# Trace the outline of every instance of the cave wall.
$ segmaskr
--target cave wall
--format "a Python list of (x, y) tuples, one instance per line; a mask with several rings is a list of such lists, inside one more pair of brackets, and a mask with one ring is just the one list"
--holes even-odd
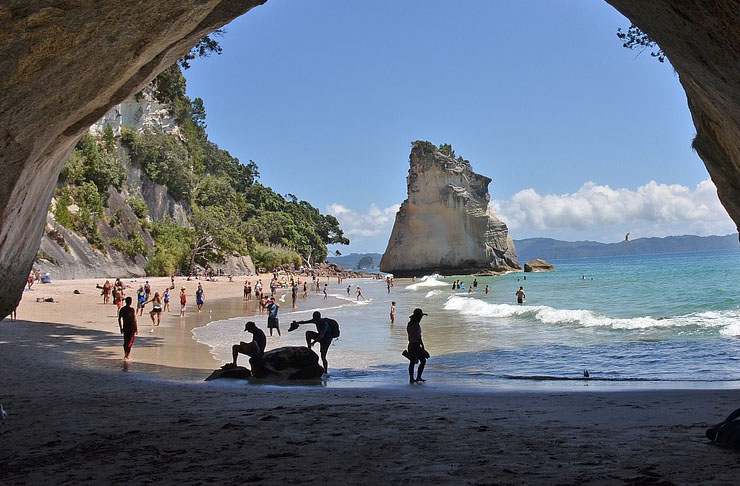
[(740, 225), (740, 0), (606, 0), (651, 37), (663, 50), (674, 67), (687, 96), (687, 101), (697, 133), (693, 146), (703, 161), (718, 191), (719, 199), (736, 225)]
[(267, 0), (124, 0), (108, 1), (86, 0), (1, 0), (0, 5), (0, 171), (0, 318), (6, 316), (19, 302), (27, 276), (40, 243), (47, 211), (58, 174), (64, 161), (80, 136), (112, 107), (144, 87), (154, 76), (181, 57), (204, 35)]
[[(267, 0), (127, 0), (107, 1), (85, 0), (0, 0), (0, 201), (0, 317), (6, 315), (19, 301), (26, 276), (39, 246), (48, 207), (58, 172), (79, 136), (112, 107), (143, 87), (160, 71), (185, 54), (204, 35)], [(735, 223), (740, 223), (740, 0), (606, 0), (659, 43), (680, 76), (697, 131), (695, 146), (717, 187), (720, 199)]]

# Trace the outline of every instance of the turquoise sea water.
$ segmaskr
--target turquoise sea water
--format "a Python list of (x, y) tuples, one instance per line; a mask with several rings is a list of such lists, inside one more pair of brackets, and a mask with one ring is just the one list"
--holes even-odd
[[(346, 281), (341, 288), (331, 281), (332, 300), (301, 302), (297, 311), (280, 312), (284, 330), (292, 319), (307, 319), (314, 308), (329, 307), (322, 313), (340, 321), (343, 335), (330, 350), (331, 385), (344, 386), (405, 382), (408, 362), (400, 354), (406, 345), (405, 325), (415, 306), (430, 314), (422, 320), (424, 343), (431, 354), (424, 377), (437, 383), (479, 387), (491, 386), (512, 388), (567, 387), (588, 385), (658, 387), (740, 387), (740, 292), (735, 282), (740, 274), (740, 252), (732, 250), (705, 252), (553, 261), (556, 272), (478, 277), (478, 287), (472, 292), (452, 291), (452, 282), (459, 278), (469, 287), (472, 276), (429, 276), (423, 280), (397, 279), (389, 295), (383, 281), (363, 280)], [(241, 338), (244, 318), (216, 322), (194, 330), (195, 339), (210, 345), (215, 357), (228, 361), (231, 344)], [(268, 347), (301, 344), (302, 336), (300, 332), (269, 339)], [(528, 295), (524, 305), (516, 305), (515, 293), (521, 284)], [(389, 323), (390, 300), (397, 301), (397, 319), (394, 326)], [(358, 283), (369, 300), (357, 302), (354, 297)], [(350, 297), (345, 293), (347, 284), (353, 285)], [(589, 380), (583, 380), (583, 370), (589, 370)]]

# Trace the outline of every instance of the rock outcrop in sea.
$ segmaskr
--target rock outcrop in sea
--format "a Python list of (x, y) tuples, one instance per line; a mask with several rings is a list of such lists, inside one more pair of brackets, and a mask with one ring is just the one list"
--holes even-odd
[(555, 267), (547, 261), (540, 259), (536, 259), (525, 263), (524, 268), (524, 272), (543, 272), (554, 271)]
[(448, 145), (437, 148), (431, 142), (418, 141), (413, 144), (410, 156), (410, 167), (407, 179), (408, 197), (402, 204), (397, 214), (389, 242), (380, 264), (381, 271), (392, 273), (397, 277), (420, 276), (434, 273), (451, 274), (494, 274), (521, 269), (506, 224), (496, 217), (489, 204), (490, 196), (487, 188), (492, 179), (474, 172), (469, 162), (461, 157), (456, 158), (453, 149)]

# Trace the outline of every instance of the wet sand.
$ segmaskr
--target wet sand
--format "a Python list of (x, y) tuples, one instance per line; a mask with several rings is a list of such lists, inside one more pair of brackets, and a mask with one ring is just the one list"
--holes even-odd
[[(703, 433), (708, 425), (720, 421), (740, 404), (740, 390), (625, 391), (521, 393), (404, 385), (382, 388), (280, 387), (200, 381), (204, 370), (216, 366), (206, 347), (193, 342), (185, 328), (224, 316), (230, 311), (195, 314), (180, 328), (179, 318), (168, 317), (153, 334), (143, 325), (128, 368), (124, 368), (113, 306), (104, 307), (93, 282), (79, 281), (26, 293), (18, 316), (29, 321), (0, 321), (0, 400), (10, 416), (0, 428), (0, 482), (7, 484), (65, 483), (74, 484), (141, 484), (146, 483), (229, 484), (258, 483), (398, 484), (421, 482), (439, 484), (736, 484), (740, 466), (737, 453), (708, 445)], [(206, 306), (215, 299), (241, 293), (243, 280), (206, 285)], [(60, 304), (36, 303), (34, 298), (58, 291)], [(70, 294), (75, 286), (84, 294)]]

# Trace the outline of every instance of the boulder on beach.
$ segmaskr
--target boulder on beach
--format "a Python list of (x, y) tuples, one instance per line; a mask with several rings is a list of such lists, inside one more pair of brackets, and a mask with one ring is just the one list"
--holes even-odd
[(251, 371), (245, 367), (229, 365), (228, 364), (220, 369), (216, 370), (204, 380), (209, 381), (219, 379), (230, 379), (247, 380), (252, 377)]
[(266, 352), (261, 359), (249, 358), (253, 376), (260, 379), (295, 380), (312, 380), (320, 378), (324, 374), (324, 369), (319, 363), (319, 356), (307, 347), (292, 346), (277, 348)]
[(548, 262), (544, 260), (540, 259), (536, 259), (525, 263), (524, 268), (524, 272), (541, 272), (554, 271), (555, 267)]

